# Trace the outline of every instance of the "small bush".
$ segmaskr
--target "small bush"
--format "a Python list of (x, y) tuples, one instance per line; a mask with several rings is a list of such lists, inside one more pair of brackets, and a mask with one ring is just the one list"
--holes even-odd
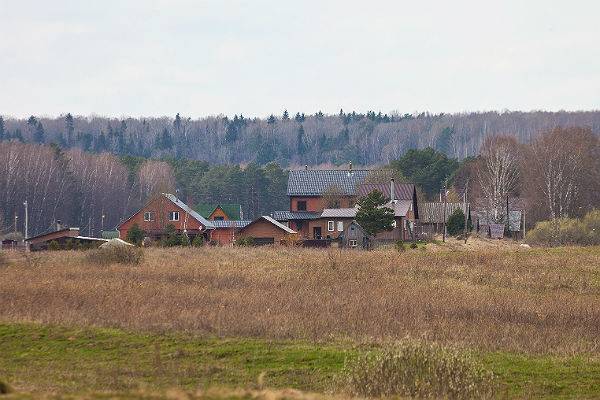
[(189, 238), (187, 235), (182, 233), (177, 235), (179, 244), (180, 246), (184, 246), (186, 247), (191, 245)]
[(452, 213), (448, 219), (447, 224), (447, 231), (450, 236), (455, 236), (464, 232), (465, 222), (465, 215), (463, 211), (459, 208)]
[(403, 396), (419, 398), (480, 399), (490, 398), (494, 395), (496, 387), (493, 374), (485, 369), (466, 355), (454, 350), (433, 344), (405, 339), (392, 347), (383, 350), (365, 353), (349, 361), (347, 360), (340, 377), (345, 390), (356, 396), (378, 397), (387, 396)]
[(253, 246), (254, 242), (254, 238), (252, 237), (247, 236), (245, 237), (241, 237), (236, 240), (236, 245), (241, 246)]
[(204, 239), (202, 235), (196, 235), (192, 242), (192, 246), (197, 247), (201, 247), (204, 243)]
[(54, 251), (59, 250), (60, 250), (60, 246), (58, 242), (56, 240), (52, 240), (48, 245), (48, 250)]
[(395, 249), (399, 252), (404, 252), (405, 250), (405, 246), (403, 241), (401, 240), (397, 240), (394, 245)]
[(538, 222), (533, 229), (527, 232), (526, 239), (527, 243), (535, 245), (544, 246), (577, 245), (596, 245), (600, 244), (600, 210), (595, 210), (585, 215), (582, 220), (577, 219), (565, 218), (552, 221), (546, 221)]
[(137, 247), (124, 245), (120, 246), (113, 246), (91, 250), (86, 254), (86, 258), (90, 263), (104, 265), (114, 264), (116, 263), (137, 265), (143, 260), (143, 250)]
[(0, 267), (3, 267), (8, 266), (9, 263), (8, 258), (4, 252), (2, 251), (0, 251)]
[(413, 242), (410, 244), (410, 248), (413, 249), (417, 249), (418, 247), (417, 243)]
[(127, 231), (126, 236), (126, 240), (129, 242), (138, 246), (140, 246), (145, 236), (145, 232), (140, 228), (138, 224), (133, 224), (133, 226)]

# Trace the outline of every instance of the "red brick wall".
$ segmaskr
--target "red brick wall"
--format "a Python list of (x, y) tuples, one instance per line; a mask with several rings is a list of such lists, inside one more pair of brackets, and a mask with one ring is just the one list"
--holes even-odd
[[(302, 211), (298, 209), (298, 201), (306, 201), (307, 204), (306, 211), (322, 211), (325, 207), (325, 203), (322, 197), (301, 197), (292, 196), (290, 199), (290, 211)], [(347, 208), (354, 207), (355, 203), (354, 197), (344, 197), (340, 199), (340, 208)]]

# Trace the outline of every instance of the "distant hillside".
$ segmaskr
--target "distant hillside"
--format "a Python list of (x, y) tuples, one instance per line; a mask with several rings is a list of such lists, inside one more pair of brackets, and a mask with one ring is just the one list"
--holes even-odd
[(284, 166), (291, 165), (353, 162), (365, 165), (382, 164), (398, 158), (410, 148), (432, 147), (458, 159), (476, 154), (485, 137), (498, 133), (514, 135), (520, 142), (526, 142), (541, 132), (557, 126), (579, 126), (591, 128), (594, 133), (600, 133), (600, 111), (576, 112), (494, 112), (434, 115), (426, 113), (419, 114), (389, 115), (372, 112), (366, 114), (348, 113), (341, 111), (339, 115), (305, 114), (271, 116), (265, 119), (238, 117), (231, 118), (219, 116), (192, 120), (178, 115), (174, 118), (131, 118), (119, 119), (99, 117), (73, 117), (69, 114), (55, 118), (31, 118), (22, 120), (5, 117), (0, 123), (0, 140), (17, 139), (25, 142), (56, 143), (65, 148), (79, 148), (89, 151), (158, 158), (166, 156), (202, 160), (212, 163), (232, 164), (255, 162), (263, 165), (273, 160)]

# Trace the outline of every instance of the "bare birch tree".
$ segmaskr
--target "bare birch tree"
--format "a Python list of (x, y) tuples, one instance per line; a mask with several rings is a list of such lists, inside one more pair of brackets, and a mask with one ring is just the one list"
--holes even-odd
[(499, 223), (505, 221), (505, 207), (508, 196), (514, 195), (518, 187), (519, 181), (519, 164), (518, 145), (516, 141), (513, 137), (505, 136), (493, 136), (486, 140), (482, 147), (477, 172), (478, 183), (481, 191), (480, 200), (488, 212), (491, 219), (495, 222)]

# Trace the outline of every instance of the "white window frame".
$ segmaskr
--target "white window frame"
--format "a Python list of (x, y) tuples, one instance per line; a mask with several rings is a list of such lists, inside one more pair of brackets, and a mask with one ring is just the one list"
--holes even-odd
[(342, 221), (337, 221), (337, 231), (339, 232), (343, 232), (344, 230), (344, 222)]
[(352, 247), (357, 247), (358, 245), (358, 241), (353, 239), (351, 240), (349, 240), (349, 246)]
[(392, 223), (392, 228), (397, 228), (397, 222), (395, 219)]
[(152, 211), (147, 211), (145, 212), (144, 213), (144, 221), (147, 222), (151, 222), (155, 221), (154, 214), (154, 212)]
[(173, 211), (169, 212), (169, 221), (171, 221), (176, 222), (180, 220), (180, 216), (179, 211)]
[(331, 220), (327, 222), (327, 228), (328, 232), (334, 232), (335, 228), (335, 221)]

